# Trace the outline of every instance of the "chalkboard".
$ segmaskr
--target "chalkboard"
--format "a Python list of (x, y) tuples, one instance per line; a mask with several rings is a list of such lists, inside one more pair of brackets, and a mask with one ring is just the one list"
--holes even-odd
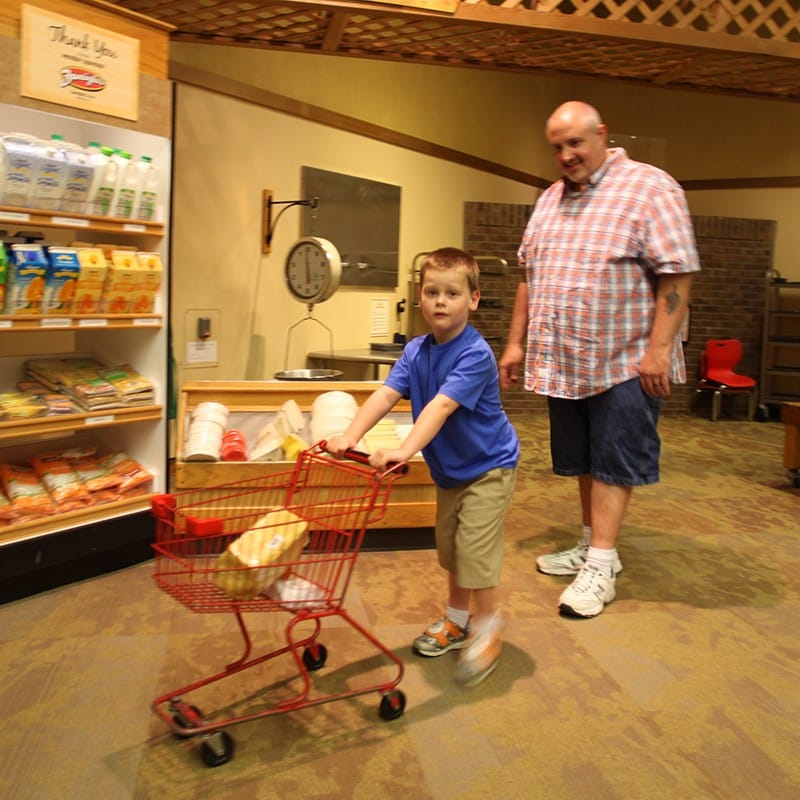
[(376, 181), (333, 172), (302, 165), (301, 170), (303, 197), (307, 199), (318, 197), (317, 208), (303, 207), (302, 222), (302, 236), (314, 235), (329, 239), (338, 249), (342, 258), (342, 285), (393, 287), (398, 286), (398, 265), (401, 187)]

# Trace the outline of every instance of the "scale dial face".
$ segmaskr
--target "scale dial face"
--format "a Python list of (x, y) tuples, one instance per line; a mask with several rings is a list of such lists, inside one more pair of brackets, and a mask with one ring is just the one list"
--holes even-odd
[(296, 299), (309, 304), (321, 302), (329, 298), (338, 288), (341, 277), (341, 257), (335, 246), (327, 239), (312, 236), (299, 239), (290, 249), (285, 262), (285, 276), (288, 289)]

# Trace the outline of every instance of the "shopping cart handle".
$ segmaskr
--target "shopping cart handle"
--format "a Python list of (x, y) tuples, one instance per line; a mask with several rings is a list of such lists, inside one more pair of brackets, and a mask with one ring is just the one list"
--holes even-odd
[[(344, 458), (363, 464), (369, 465), (369, 454), (355, 449), (346, 449), (343, 455)], [(393, 472), (402, 475), (406, 475), (409, 470), (408, 462), (388, 462), (385, 473)], [(318, 445), (323, 451), (327, 452), (327, 440), (321, 440)]]

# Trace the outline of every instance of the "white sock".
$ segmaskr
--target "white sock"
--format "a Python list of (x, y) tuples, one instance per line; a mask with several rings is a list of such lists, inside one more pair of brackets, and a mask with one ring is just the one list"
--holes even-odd
[(590, 546), (587, 553), (586, 563), (591, 564), (602, 571), (610, 577), (613, 577), (613, 566), (617, 553), (616, 549), (602, 549)]
[(499, 633), (503, 627), (503, 621), (500, 612), (496, 610), (493, 614), (475, 619), (473, 623), (473, 633), (476, 634), (486, 632), (493, 635)]
[(590, 525), (583, 525), (582, 528), (583, 542), (588, 546), (591, 542), (591, 537), (592, 529)]
[(469, 621), (469, 610), (457, 609), (448, 606), (446, 613), (446, 616), (455, 624), (460, 628), (465, 629)]

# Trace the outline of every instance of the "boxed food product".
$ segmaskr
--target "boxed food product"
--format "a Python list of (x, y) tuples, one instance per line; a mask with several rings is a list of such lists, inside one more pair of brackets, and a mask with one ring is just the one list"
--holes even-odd
[(80, 267), (78, 279), (76, 284), (73, 311), (78, 314), (89, 314), (100, 313), (102, 309), (102, 300), (105, 282), (108, 269), (106, 259), (102, 249), (98, 247), (80, 247), (76, 249)]
[(163, 276), (163, 265), (159, 254), (155, 252), (137, 252), (137, 258), (139, 269), (138, 282), (134, 292), (132, 303), (132, 312), (137, 313), (152, 313), (154, 309), (155, 299), (159, 291)]
[(5, 307), (5, 313), (13, 315), (36, 315), (41, 314), (48, 263), (43, 247), (39, 245), (15, 243), (11, 245), (11, 257), (8, 267)]
[(5, 245), (0, 241), (0, 312), (1, 314), (5, 307), (5, 295), (8, 267), (8, 256)]
[(80, 266), (76, 249), (68, 247), (57, 247), (51, 246), (47, 248), (48, 266), (45, 282), (42, 308), (43, 314), (68, 314), (72, 312), (76, 285), (80, 271)]
[(237, 600), (248, 600), (267, 590), (275, 581), (286, 576), (291, 571), (291, 563), (297, 561), (308, 540), (307, 522), (286, 509), (272, 509), (262, 517), (248, 530), (232, 542), (216, 562), (215, 584), (231, 597)]
[(115, 250), (111, 252), (111, 258), (104, 287), (103, 298), (103, 311), (107, 313), (128, 313), (132, 311), (133, 298), (138, 285), (139, 271), (138, 263), (135, 251)]

